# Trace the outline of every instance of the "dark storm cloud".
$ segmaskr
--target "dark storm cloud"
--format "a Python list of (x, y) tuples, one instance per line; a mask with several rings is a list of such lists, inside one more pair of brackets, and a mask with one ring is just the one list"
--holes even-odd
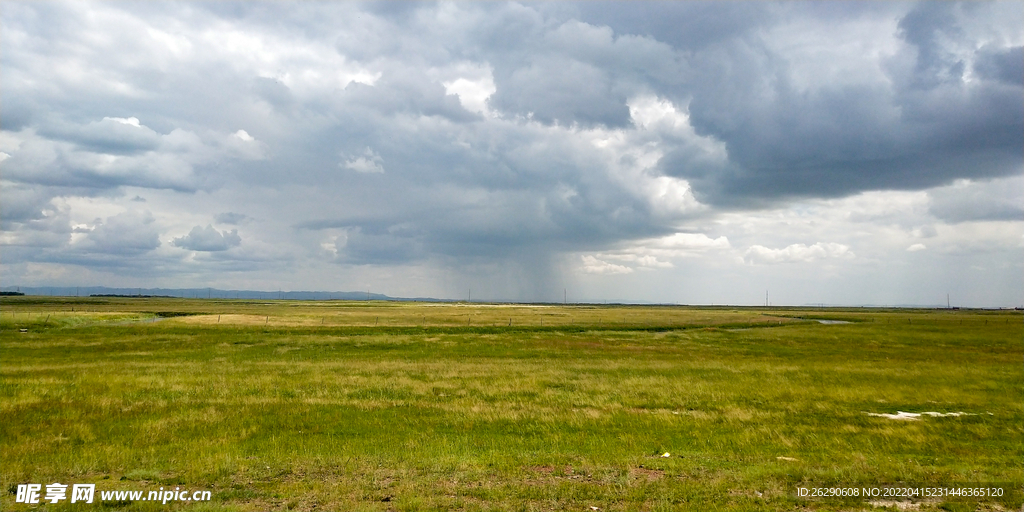
[(767, 2), (718, 2), (696, 1), (681, 2), (663, 1), (636, 2), (587, 1), (575, 4), (580, 20), (594, 25), (613, 27), (617, 33), (644, 35), (682, 49), (699, 50), (746, 34), (752, 30), (773, 23), (778, 17)]
[(407, 225), (394, 225), (382, 230), (372, 230), (361, 227), (349, 230), (345, 238), (340, 240), (341, 246), (336, 245), (341, 262), (357, 264), (373, 264), (384, 265), (414, 261), (423, 257), (422, 233), (417, 233), (416, 229)]
[(1005, 49), (993, 48), (986, 46), (979, 50), (973, 70), (984, 79), (998, 80), (1010, 85), (1014, 85), (1024, 83), (1024, 45)]
[[(947, 183), (958, 177), (986, 178), (1019, 173), (1024, 163), (1019, 144), (1024, 134), (1024, 106), (1021, 101), (1022, 83), (1002, 80), (1016, 71), (1004, 55), (1018, 53), (1016, 48), (975, 50), (961, 26), (964, 17), (975, 13), (973, 8), (942, 2), (919, 4), (898, 23), (898, 34), (904, 44), (886, 64), (889, 83), (826, 84), (815, 90), (800, 90), (793, 82), (786, 56), (769, 51), (765, 43), (752, 36), (726, 42), (695, 58), (693, 65), (698, 74), (690, 107), (691, 119), (698, 132), (714, 136), (728, 145), (729, 165), (715, 169), (691, 167), (686, 156), (669, 151), (661, 165), (666, 173), (691, 179), (699, 198), (713, 203), (739, 205), (796, 197), (835, 197), (867, 190), (896, 189), (921, 189)], [(972, 82), (963, 81), (968, 59), (982, 70)]]
[(50, 206), (50, 201), (53, 196), (46, 190), (36, 187), (27, 186), (22, 184), (4, 183), (2, 190), (3, 200), (0, 204), (0, 222), (5, 230), (11, 230), (15, 222), (19, 223), (44, 218), (45, 212)]
[(951, 2), (924, 2), (917, 5), (901, 19), (898, 25), (899, 34), (904, 40), (915, 48), (917, 55), (912, 84), (922, 88), (932, 88), (944, 82), (958, 81), (962, 78), (966, 63), (955, 55), (943, 50), (941, 43), (944, 38), (959, 38), (962, 34), (959, 28), (956, 12), (961, 6)]
[(0, 129), (11, 131), (18, 131), (30, 125), (32, 121), (32, 114), (35, 109), (29, 103), (18, 102), (11, 104), (7, 100), (4, 105), (2, 119), (0, 119)]
[(148, 127), (140, 125), (138, 118), (116, 118), (106, 117), (101, 120), (92, 122), (81, 126), (71, 125), (43, 126), (38, 134), (51, 139), (62, 140), (74, 143), (84, 149), (98, 153), (120, 155), (133, 154), (156, 149), (160, 143), (160, 138), (158, 134)]
[(51, 191), (42, 188), (4, 182), (0, 188), (3, 200), (0, 204), (0, 229), (11, 235), (5, 238), (4, 247), (4, 257), (7, 262), (16, 261), (15, 253), (26, 250), (31, 254), (40, 248), (61, 247), (69, 242), (72, 231), (68, 211), (57, 206), (51, 200), (53, 196)]
[(650, 214), (645, 204), (624, 194), (610, 194), (601, 183), (592, 190), (582, 187), (575, 189), (555, 186), (550, 190), (524, 188), (514, 191), (496, 186), (490, 192), (477, 189), (468, 194), (454, 190), (420, 189), (401, 193), (409, 200), (390, 203), (384, 212), (302, 222), (295, 227), (306, 230), (322, 230), (339, 229), (347, 231), (347, 246), (344, 237), (336, 245), (341, 261), (352, 263), (372, 263), (379, 257), (378, 263), (409, 262), (439, 255), (461, 258), (490, 259), (507, 257), (510, 247), (533, 251), (572, 250), (598, 247), (624, 238), (664, 234), (670, 230), (650, 223)]

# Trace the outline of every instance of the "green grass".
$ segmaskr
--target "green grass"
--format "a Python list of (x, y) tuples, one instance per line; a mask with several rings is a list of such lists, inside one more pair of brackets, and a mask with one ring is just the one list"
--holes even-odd
[[(921, 510), (1020, 509), (1024, 467), (1024, 375), (1021, 312), (836, 309), (456, 305), (391, 303), (5, 297), (0, 304), (0, 485), (9, 491), (21, 483), (97, 483), (97, 489), (149, 491), (169, 486), (214, 492), (207, 504), (108, 503), (107, 510), (571, 510), (872, 510), (867, 500), (806, 500), (795, 497), (796, 486), (867, 486), (903, 482), (943, 486), (958, 482), (1009, 482), (1019, 491), (1002, 499), (921, 501)], [(900, 422), (867, 414), (900, 412), (965, 412), (969, 415)], [(0, 501), (4, 510), (30, 510), (7, 492)], [(823, 325), (806, 318), (844, 319), (850, 324)], [(82, 509), (66, 502), (46, 509)]]

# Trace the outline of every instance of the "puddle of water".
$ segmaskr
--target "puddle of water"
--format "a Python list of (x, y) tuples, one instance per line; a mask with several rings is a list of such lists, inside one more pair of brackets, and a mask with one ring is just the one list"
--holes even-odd
[(152, 317), (150, 318), (145, 318), (133, 320), (128, 320), (116, 322), (109, 325), (118, 325), (116, 326), (139, 324), (153, 323), (167, 319), (164, 317)]
[(977, 415), (963, 412), (958, 412), (942, 413), (930, 411), (920, 413), (916, 413), (897, 411), (897, 414), (877, 413), (867, 413), (869, 416), (882, 417), (895, 420), (912, 421), (918, 421), (922, 415), (934, 417), (956, 417), (968, 415)]
[(851, 323), (849, 321), (835, 320), (825, 320), (817, 319), (816, 321), (822, 324), (832, 325), (839, 324), (847, 324)]

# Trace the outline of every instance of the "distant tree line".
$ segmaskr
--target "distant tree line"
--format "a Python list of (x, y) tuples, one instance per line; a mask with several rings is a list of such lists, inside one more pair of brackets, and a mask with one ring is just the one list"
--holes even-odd
[(97, 297), (120, 298), (178, 298), (173, 296), (163, 295), (157, 295), (119, 294), (90, 294), (89, 297)]

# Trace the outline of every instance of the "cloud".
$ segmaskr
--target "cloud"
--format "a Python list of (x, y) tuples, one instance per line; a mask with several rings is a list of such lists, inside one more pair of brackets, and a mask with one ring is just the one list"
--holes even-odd
[(730, 247), (727, 237), (721, 236), (713, 239), (702, 233), (676, 233), (671, 235), (652, 241), (651, 246), (657, 249), (681, 255), (693, 252), (700, 252), (712, 249), (725, 249)]
[[(14, 182), (51, 187), (74, 187), (101, 190), (109, 190), (125, 186), (193, 191), (203, 186), (203, 179), (196, 171), (219, 161), (230, 166), (232, 158), (252, 159), (254, 150), (222, 147), (216, 134), (210, 134), (206, 139), (191, 131), (176, 129), (166, 134), (159, 134), (145, 126), (107, 119), (98, 123), (79, 125), (62, 124), (56, 128), (49, 126), (40, 131), (27, 129), (8, 136), (17, 140), (17, 148), (4, 163), (5, 179)], [(230, 136), (240, 145), (253, 145)]]
[(342, 167), (362, 173), (384, 173), (383, 163), (383, 159), (369, 148), (366, 148), (364, 155), (346, 160), (342, 163)]
[(466, 110), (484, 115), (493, 116), (492, 112), (488, 105), (488, 99), (497, 91), (493, 78), (493, 70), (487, 65), (474, 65), (470, 63), (461, 63), (450, 70), (443, 70), (439, 73), (454, 75), (456, 77), (442, 82), (448, 95), (457, 95), (460, 103)]
[(855, 256), (848, 246), (842, 244), (818, 242), (810, 246), (802, 244), (793, 244), (781, 249), (772, 249), (759, 245), (751, 246), (744, 254), (746, 260), (751, 263), (769, 264), (790, 263), (807, 263), (824, 259), (845, 259), (854, 258)]
[(142, 128), (138, 119), (139, 118), (133, 117), (128, 118), (108, 117), (104, 117), (102, 121), (111, 121), (131, 126), (138, 128)]
[(648, 254), (637, 254), (644, 252), (644, 248), (632, 248), (625, 252), (611, 253), (603, 253), (598, 256), (601, 258), (630, 263), (646, 269), (665, 268), (674, 268), (675, 265), (668, 261), (661, 261), (655, 256)]
[(128, 118), (104, 117), (99, 121), (94, 121), (83, 125), (61, 122), (43, 126), (39, 134), (48, 137), (75, 143), (79, 149), (100, 153), (119, 155), (129, 155), (156, 149), (160, 144), (160, 135), (148, 127), (141, 124), (137, 117)]
[(685, 66), (671, 47), (648, 37), (623, 34), (618, 36), (610, 27), (593, 25), (576, 20), (568, 20), (547, 30), (539, 25), (530, 28), (541, 33), (521, 43), (538, 51), (531, 53), (501, 51), (490, 63), (493, 67), (496, 90), (489, 103), (497, 110), (506, 114), (525, 116), (547, 123), (567, 125), (622, 127), (628, 125), (630, 120), (627, 98), (646, 89), (638, 85), (652, 79), (660, 86), (679, 86)]
[[(1019, 100), (1021, 87), (979, 76), (965, 81), (964, 62), (982, 58), (975, 44), (987, 38), (976, 19), (1010, 15), (1010, 20), (1023, 21), (1018, 9), (1003, 13), (993, 4), (970, 10), (956, 4), (919, 3), (892, 28), (880, 13), (874, 26), (865, 26), (864, 17), (836, 18), (827, 31), (820, 29), (818, 16), (797, 16), (789, 24), (777, 26), (762, 38), (738, 38), (696, 55), (691, 63), (696, 73), (689, 105), (690, 118), (696, 131), (726, 143), (729, 162), (714, 168), (693, 165), (686, 154), (670, 150), (660, 164), (665, 174), (690, 179), (698, 199), (716, 204), (750, 206), (801, 197), (838, 197), (870, 189), (923, 189), (968, 177), (979, 179), (1018, 173), (1022, 163), (1018, 140), (1024, 132), (1024, 107)], [(835, 81), (799, 83), (798, 78), (819, 74), (828, 62), (863, 62), (861, 68), (837, 75)], [(796, 33), (803, 37), (795, 53), (784, 43)], [(861, 42), (876, 41), (875, 47), (862, 47)], [(805, 58), (801, 49), (814, 50)]]
[(224, 212), (218, 214), (214, 217), (215, 221), (220, 224), (227, 224), (236, 225), (250, 218), (245, 215), (240, 213), (230, 212)]
[(51, 201), (51, 195), (44, 190), (26, 185), (4, 181), (0, 183), (0, 192), (2, 192), (3, 200), (0, 204), (0, 221), (5, 231), (14, 229), (13, 224), (39, 219), (46, 215), (45, 211), (53, 208)]
[[(70, 241), (72, 232), (69, 209), (65, 206), (54, 202), (48, 191), (0, 180), (0, 194), (3, 198), (0, 209), (0, 243), (9, 250), (15, 247), (65, 247)], [(10, 262), (10, 250), (4, 254)]]
[[(592, 274), (618, 274), (631, 273), (636, 269), (647, 270), (676, 268), (671, 259), (699, 257), (711, 252), (720, 252), (728, 250), (730, 246), (728, 239), (723, 236), (713, 239), (702, 233), (675, 233), (662, 237), (636, 241), (619, 250), (599, 253), (595, 255), (582, 255), (584, 272)], [(619, 263), (609, 263), (609, 259)]]
[(906, 251), (911, 252), (915, 252), (925, 250), (927, 249), (926, 245), (920, 243), (916, 243), (907, 247)]
[(391, 226), (385, 229), (371, 229), (360, 227), (350, 229), (342, 236), (337, 237), (334, 243), (322, 247), (331, 251), (337, 256), (337, 261), (346, 263), (359, 264), (387, 264), (404, 263), (423, 258), (423, 251), (422, 242), (415, 232), (407, 226)]
[(1001, 81), (1007, 84), (1016, 85), (1024, 82), (1024, 46), (1018, 46), (1007, 48), (1001, 48), (997, 46), (985, 46), (978, 51), (972, 71), (983, 79)]
[(193, 227), (189, 234), (182, 237), (174, 238), (172, 242), (174, 246), (193, 251), (202, 251), (207, 252), (224, 251), (241, 244), (241, 239), (236, 230), (226, 231), (221, 232), (217, 230), (211, 225), (207, 225), (205, 228), (198, 226)]
[(937, 218), (953, 223), (976, 221), (1017, 221), (1024, 220), (1024, 177), (1016, 176), (1008, 178), (982, 181), (960, 180), (948, 186), (933, 189), (928, 192), (929, 202), (929, 212)]
[(608, 26), (621, 33), (644, 35), (679, 48), (690, 48), (698, 51), (746, 34), (757, 29), (774, 24), (778, 16), (768, 4), (720, 4), (697, 2), (655, 2), (634, 4), (603, 2), (580, 2), (574, 5), (581, 20), (599, 26)]
[(160, 247), (159, 228), (152, 213), (148, 211), (127, 211), (101, 220), (97, 219), (94, 226), (86, 232), (84, 240), (78, 244), (78, 250), (93, 253), (102, 253), (123, 256), (138, 256)]
[(609, 263), (598, 259), (593, 256), (583, 255), (582, 258), (583, 267), (582, 268), (585, 273), (592, 274), (612, 275), (617, 274), (628, 274), (633, 272), (632, 268), (626, 266)]
[[(947, 276), (945, 258), (956, 246), (993, 266), (1020, 218), (1018, 177), (1024, 169), (1021, 59), (1023, 15), (1017, 3), (947, 4), (845, 3), (470, 3), (408, 4), (313, 3), (297, 8), (273, 4), (26, 3), (6, 4), (2, 12), (4, 122), (0, 133), (2, 233), (6, 261), (111, 269), (111, 280), (127, 274), (201, 280), (230, 267), (240, 282), (288, 286), (377, 282), (423, 295), (469, 285), (494, 289), (494, 298), (555, 299), (566, 286), (611, 282), (586, 271), (621, 272), (617, 280), (669, 300), (687, 279), (738, 279), (725, 289), (740, 289), (758, 280), (758, 267), (739, 262), (820, 261), (852, 271), (910, 256), (905, 248), (929, 235), (926, 268)], [(127, 210), (135, 213), (132, 257), (112, 253), (113, 237), (99, 228)], [(845, 254), (828, 244), (796, 245), (793, 241), (822, 239), (848, 248)], [(223, 227), (245, 226), (245, 245), (236, 231), (214, 229), (210, 220)], [(5, 280), (29, 270), (4, 265)], [(142, 196), (152, 221), (137, 211)], [(1000, 248), (979, 256), (986, 243)]]
[(217, 146), (215, 150), (219, 152), (224, 157), (234, 158), (240, 161), (254, 161), (266, 159), (267, 152), (265, 144), (254, 137), (244, 130), (240, 129), (230, 135), (224, 136), (218, 134), (215, 139)]

